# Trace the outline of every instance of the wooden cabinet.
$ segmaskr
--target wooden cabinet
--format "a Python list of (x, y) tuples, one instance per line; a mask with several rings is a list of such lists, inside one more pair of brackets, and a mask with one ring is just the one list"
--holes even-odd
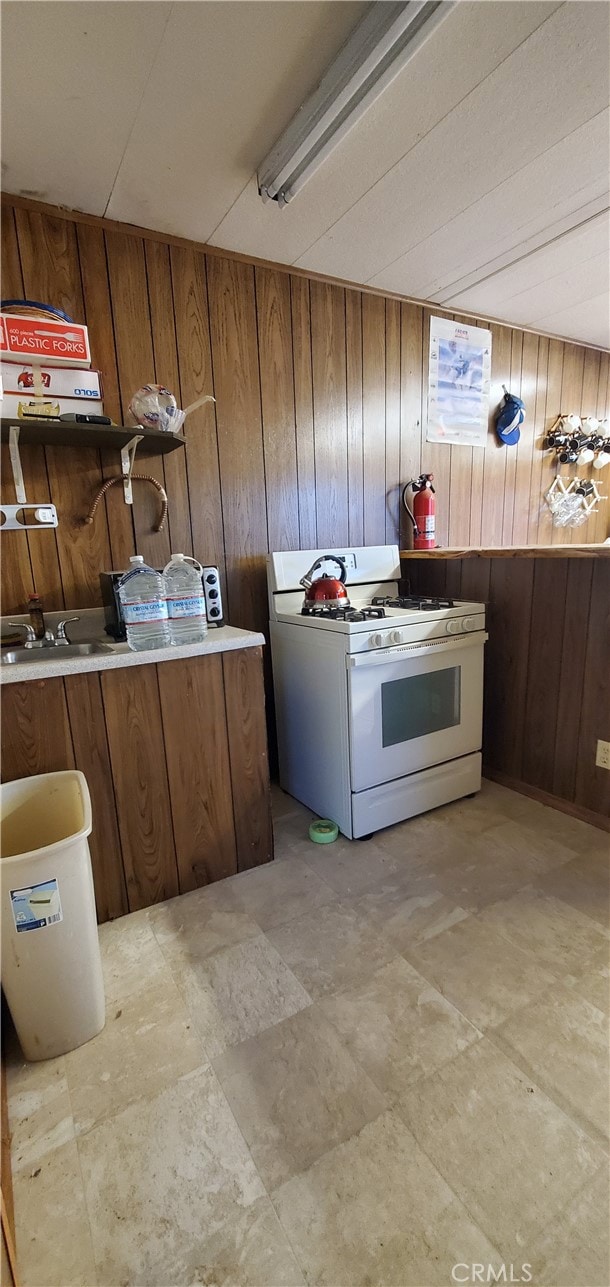
[(257, 647), (193, 658), (6, 685), (2, 691), (2, 780), (76, 766), (85, 773), (92, 798), (93, 830), (90, 842), (98, 916), (100, 923), (273, 859), (261, 648)]

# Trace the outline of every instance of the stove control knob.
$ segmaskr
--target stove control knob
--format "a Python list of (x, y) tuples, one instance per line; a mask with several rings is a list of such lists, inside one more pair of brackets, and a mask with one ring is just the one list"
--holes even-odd
[(462, 621), (462, 631), (472, 631), (478, 629), (478, 624), (476, 618), (472, 617), (465, 617)]
[(449, 619), (446, 624), (446, 633), (452, 634), (459, 633), (462, 627), (460, 619), (453, 618), (455, 619)]
[(381, 647), (383, 644), (383, 638), (381, 633), (376, 633), (370, 636), (370, 645), (373, 647)]
[(403, 642), (403, 635), (402, 631), (398, 630), (391, 630), (389, 636), (389, 640), (391, 644), (395, 645), (399, 644)]

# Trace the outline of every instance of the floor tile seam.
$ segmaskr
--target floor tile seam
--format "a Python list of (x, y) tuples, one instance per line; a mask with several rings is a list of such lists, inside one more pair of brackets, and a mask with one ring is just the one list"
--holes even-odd
[(485, 1036), (485, 1030), (481, 1028), (448, 997), (443, 993), (439, 986), (424, 975), (419, 967), (413, 964), (404, 952), (397, 950), (396, 954), (383, 964), (376, 967), (372, 974), (358, 984), (349, 984), (330, 993), (323, 994), (317, 1001), (322, 1002), (337, 996), (341, 996), (355, 988), (359, 990), (364, 986), (372, 981), (376, 976), (398, 961), (403, 961), (434, 991), (438, 994), (447, 1005), (453, 1010), (478, 1034), (479, 1038)]
[(75, 1122), (74, 1137), (77, 1143), (86, 1139), (97, 1129), (113, 1121), (123, 1113), (137, 1106), (154, 1099), (172, 1089), (186, 1077), (191, 1076), (200, 1071), (209, 1071), (211, 1067), (211, 1062), (204, 1047), (200, 1036), (195, 1030), (193, 1034), (199, 1045), (202, 1056), (201, 1062), (193, 1068), (186, 1069), (177, 1076), (170, 1077), (168, 1081), (156, 1089), (152, 1094), (145, 1091), (134, 1098), (128, 1100), (97, 1119), (83, 1129), (79, 1129)]
[[(575, 1192), (561, 1204), (553, 1218), (553, 1224), (563, 1220), (571, 1207), (575, 1206), (586, 1191), (593, 1188), (602, 1172), (608, 1177), (608, 1163), (606, 1159), (595, 1172), (581, 1183)], [(547, 1233), (547, 1228), (541, 1230), (538, 1239), (538, 1246)], [(543, 1272), (548, 1262), (548, 1256), (544, 1256), (541, 1268)], [(606, 1247), (606, 1257), (610, 1256), (610, 1246), (607, 1240)], [(531, 1287), (537, 1287), (534, 1282)]]
[[(264, 1193), (274, 1212), (296, 1262), (306, 1284), (307, 1280), (305, 1270), (289, 1235), (282, 1222), (272, 1198), (271, 1193), (257, 1165), (247, 1141), (243, 1133), (215, 1067), (212, 1067), (213, 1076), (225, 1102), (228, 1110), (246, 1150), (257, 1177), (262, 1187)], [(275, 1287), (271, 1284), (265, 1284), (265, 1287)], [(257, 1199), (248, 1205), (251, 1207)]]
[[(171, 984), (176, 1000), (184, 1011), (184, 1015), (189, 1021), (188, 1029), (200, 1047), (204, 1060), (210, 1061), (209, 1056), (200, 1033), (194, 1023), (194, 1018), (187, 1001), (183, 994), (171, 965), (165, 956), (161, 944), (159, 946), (164, 958), (166, 982)], [(123, 1007), (127, 1000), (113, 1002), (113, 1007), (118, 1007), (122, 1014)], [(104, 1027), (101, 1031), (105, 1031), (108, 1021), (108, 1016)], [(172, 1013), (175, 1017), (175, 1009)], [(117, 1021), (117, 1015), (113, 1021)]]
[(472, 1018), (463, 1011), (442, 989), (438, 983), (428, 977), (424, 972), (420, 963), (414, 962), (408, 955), (404, 949), (400, 954), (407, 964), (411, 966), (429, 986), (439, 993), (448, 1004), (452, 1006), (463, 1019), (479, 1033), (481, 1037), (485, 1037), (486, 1033), (486, 1027), (481, 1027), (475, 1023)]
[[(220, 1055), (212, 1055), (209, 1050), (204, 1037), (197, 1026), (197, 1018), (193, 1000), (184, 994), (170, 963), (169, 967), (181, 1001), (193, 1025), (193, 1031), (201, 1047), (203, 1055), (209, 1066), (213, 1066), (215, 1059), (219, 1058), (228, 1050), (237, 1049), (240, 1045), (263, 1032), (269, 1031), (287, 1018), (294, 1016), (286, 1015), (261, 1029), (259, 1033), (250, 1034), (239, 1041), (230, 1043), (225, 1048)], [(308, 999), (308, 1003), (293, 1013), (299, 1013), (303, 1010), (308, 1010), (315, 1001), (306, 987), (296, 976), (276, 946), (270, 940), (265, 932), (261, 930), (250, 938), (218, 949), (207, 957), (203, 958), (203, 963), (213, 957), (229, 951), (240, 946), (242, 941), (250, 943), (262, 939), (275, 951), (297, 988), (304, 992)]]
[[(11, 1087), (11, 1078), (9, 1068), (6, 1064), (4, 1068), (6, 1091), (6, 1104), (8, 1115), (9, 1134), (11, 1141), (18, 1132), (23, 1123), (29, 1122), (31, 1118), (38, 1110), (21, 1117), (13, 1117), (11, 1113), (11, 1106), (20, 1095), (31, 1092), (21, 1090), (13, 1091)], [(70, 1116), (72, 1116), (72, 1106), (69, 1094), (69, 1088), (65, 1071), (62, 1075), (65, 1085), (56, 1091), (43, 1107), (48, 1107), (61, 1097), (64, 1093), (68, 1092), (68, 1097)]]
[[(425, 971), (425, 964), (416, 959), (418, 947), (424, 946), (426, 942), (434, 942), (434, 939), (440, 937), (440, 934), (430, 939), (426, 940), (414, 947), (410, 956), (408, 953), (411, 949), (403, 950), (401, 954), (410, 966), (427, 981), (431, 987), (435, 988), (444, 998), (449, 1004), (453, 1005), (464, 1018), (484, 1035), (490, 1028), (500, 1026), (505, 1020), (526, 1007), (527, 1005), (531, 1004), (534, 998), (531, 994), (523, 1006), (517, 1006), (515, 1010), (511, 1010), (508, 1015), (504, 1016), (497, 1024), (479, 1024), (468, 1014), (460, 1008), (456, 1001), (443, 990), (439, 983), (428, 977)], [(535, 994), (536, 998), (543, 991), (555, 986), (562, 980), (558, 977), (553, 977), (551, 981), (547, 984)], [(529, 965), (530, 963), (529, 958), (526, 958)], [(463, 924), (462, 920), (458, 925)], [(552, 975), (552, 971), (547, 971)]]
[[(475, 914), (472, 910), (464, 907), (460, 904), (455, 904), (453, 911), (460, 911), (464, 913), (458, 920), (453, 922), (449, 925), (445, 925), (431, 933), (427, 933), (423, 936), (414, 938), (412, 944), (405, 950), (411, 950), (411, 946), (415, 951), (426, 943), (431, 942), (440, 935), (458, 924), (470, 919)], [(389, 922), (380, 927), (387, 933), (388, 939), (395, 946), (398, 953), (404, 955), (405, 948), (400, 946), (398, 942), (399, 937), (404, 943), (404, 936), (399, 929), (395, 931), (388, 927)]]
[(435, 1174), (449, 1191), (453, 1199), (466, 1214), (474, 1226), (490, 1243), (497, 1255), (501, 1254), (492, 1238), (485, 1230), (464, 1200), (456, 1191), (452, 1184), (446, 1179), (433, 1159), (400, 1113), (399, 1107), (396, 1103), (389, 1105), (346, 1140), (338, 1142), (302, 1171), (276, 1187), (270, 1191), (270, 1197), (281, 1223), (281, 1216), (276, 1204), (275, 1195), (288, 1183), (295, 1179), (305, 1176), (333, 1153), (349, 1144), (371, 1126), (387, 1115), (398, 1121), (427, 1160)]
[[(295, 911), (294, 915), (289, 915), (287, 919), (276, 922), (265, 927), (260, 926), (260, 922), (256, 921), (260, 928), (260, 932), (266, 935), (270, 932), (281, 929), (306, 915), (309, 915), (325, 907), (333, 905), (335, 901), (339, 901), (340, 896), (330, 889), (334, 895), (334, 899), (323, 901), (312, 906), (304, 913)], [(327, 882), (323, 881), (325, 888), (332, 888), (327, 886)]]
[[(500, 1259), (507, 1261), (514, 1258), (516, 1247), (498, 1247), (496, 1243), (497, 1230), (493, 1232), (487, 1229), (483, 1210), (479, 1216), (471, 1207), (470, 1202), (466, 1200), (466, 1196), (461, 1196), (451, 1182), (443, 1173), (409, 1123), (403, 1119), (398, 1103), (394, 1109), (420, 1149), (452, 1194), (458, 1205), (464, 1209), (474, 1225), (489, 1242)], [(561, 1209), (562, 1211), (576, 1198), (576, 1193), (568, 1199)], [(600, 1171), (596, 1170), (593, 1176), (589, 1176), (584, 1184), (590, 1184)], [(580, 1192), (583, 1185), (576, 1191)]]
[[(357, 987), (361, 987), (368, 983), (380, 969), (384, 969), (395, 962), (401, 955), (398, 951), (386, 961), (374, 968), (371, 973), (362, 978), (355, 984), (353, 980), (342, 984), (327, 991), (322, 992), (317, 997), (309, 993), (313, 1005), (326, 1000), (341, 996)], [(300, 985), (305, 988), (304, 984)]]
[[(211, 1058), (211, 1063), (216, 1075), (222, 1085), (222, 1080), (217, 1065), (232, 1052), (239, 1050), (241, 1046), (250, 1041), (255, 1041), (274, 1031), (282, 1025), (290, 1023), (303, 1014), (309, 1014), (312, 1009), (320, 1013), (319, 1000), (310, 997), (310, 1004), (291, 1014), (283, 1017), (259, 1032), (246, 1037), (241, 1041), (228, 1046), (220, 1053)], [(228, 1081), (236, 1074), (231, 1073)]]
[[(566, 981), (573, 978), (575, 984), (579, 982), (579, 977), (571, 974), (562, 974), (541, 988), (523, 1004), (519, 1004), (497, 1023), (487, 1025), (486, 1032), (498, 1031), (504, 1024), (521, 1015), (531, 1006), (545, 1000), (551, 992), (559, 987), (565, 988), (571, 995), (575, 995), (580, 1001), (584, 1002), (599, 1013), (602, 1019), (610, 1022), (610, 1016), (600, 1008), (575, 991), (574, 985)], [(547, 966), (540, 967), (553, 973)], [(587, 964), (587, 969), (591, 964), (590, 960)]]
[[(336, 895), (336, 899), (330, 903), (323, 904), (319, 908), (315, 908), (291, 919), (286, 925), (293, 925), (297, 922), (301, 922), (317, 911), (322, 912), (327, 909), (352, 912), (361, 926), (373, 931), (376, 938), (385, 941), (377, 926), (371, 926), (368, 919), (368, 914), (358, 911), (349, 905), (352, 900), (351, 896)], [(286, 926), (274, 926), (263, 932), (268, 936), (282, 929)], [(279, 952), (274, 943), (270, 944)]]
[[(182, 1081), (203, 1069), (213, 1077), (216, 1087), (223, 1100), (258, 1178), (265, 1192), (266, 1190), (253, 1159), (247, 1142), (244, 1137), (220, 1082), (209, 1060), (207, 1065), (201, 1065), (186, 1072), (153, 1095), (142, 1098), (152, 1101), (157, 1099), (168, 1091), (174, 1089)], [(85, 1139), (97, 1129), (104, 1126), (123, 1112), (127, 1112), (136, 1104), (140, 1104), (144, 1101), (141, 1099), (125, 1105), (115, 1114), (96, 1123), (86, 1132), (76, 1137), (77, 1149), (79, 1156), (79, 1169), (81, 1177), (85, 1207), (89, 1224), (92, 1251), (96, 1270), (96, 1283), (90, 1287), (115, 1287), (100, 1280), (100, 1265), (96, 1256), (86, 1187), (82, 1178), (82, 1168), (80, 1154), (80, 1141)], [(249, 1209), (259, 1198), (255, 1198), (244, 1209)]]
[[(560, 892), (553, 891), (552, 896), (572, 910), (576, 910), (590, 922), (594, 926), (599, 926), (600, 922), (594, 917), (580, 907), (575, 907), (575, 904), (571, 902), (566, 898), (562, 896)], [(610, 928), (610, 923), (605, 923), (602, 928), (606, 929)], [(542, 890), (543, 893), (547, 891)]]
[(83, 1206), (87, 1224), (92, 1261), (95, 1267), (95, 1274), (96, 1282), (91, 1287), (97, 1287), (99, 1280), (99, 1267), (95, 1252), (95, 1246), (93, 1234), (93, 1229), (86, 1189), (79, 1146), (79, 1138), (76, 1128), (68, 1071), (66, 1066), (66, 1086), (72, 1115), (73, 1139), (75, 1146), (78, 1171), (80, 1182)]
[[(225, 953), (233, 951), (246, 943), (251, 943), (259, 939), (267, 937), (266, 931), (261, 928), (257, 921), (251, 916), (253, 922), (256, 926), (256, 930), (242, 939), (220, 945), (202, 957), (187, 960), (187, 965), (202, 965)], [(160, 949), (172, 977), (172, 982), (177, 989), (184, 1004), (188, 1007), (186, 1000), (183, 995), (178, 980), (179, 971), (164, 952), (163, 945), (159, 943)], [(244, 914), (241, 909), (235, 908), (228, 914)]]
[(21, 1166), (17, 1166), (14, 1155), (17, 1150), (13, 1143), (15, 1132), (10, 1126), (10, 1115), (9, 1122), (10, 1139), (9, 1150), (11, 1157), (12, 1174), (15, 1178), (21, 1177), (30, 1181), (33, 1177), (33, 1171), (39, 1168), (40, 1162), (56, 1152), (67, 1144), (74, 1142), (76, 1138), (76, 1130), (71, 1099), (68, 1086), (66, 1086), (66, 1092), (68, 1096), (71, 1127), (72, 1134), (68, 1138), (46, 1148), (30, 1161)]
[[(391, 1091), (381, 1085), (376, 1079), (374, 1073), (365, 1068), (358, 1056), (346, 1044), (344, 1047), (361, 1072), (365, 1074), (373, 1084), (376, 1090), (386, 1098), (388, 1108), (395, 1108), (403, 1095), (407, 1093), (416, 1085), (421, 1085), (425, 1080), (444, 1068), (467, 1049), (476, 1044), (486, 1035), (460, 1013), (456, 1007), (452, 1006), (456, 1013), (465, 1019), (476, 1035), (460, 1050), (454, 1052), (441, 1060), (434, 1068), (427, 1070), (420, 1070), (409, 1082), (405, 1089), (398, 1091)], [(330, 1016), (324, 1015), (332, 1025), (342, 1043), (345, 1043), (345, 1039)]]
[[(379, 879), (363, 888), (356, 893), (352, 893), (339, 895), (341, 901), (351, 906), (351, 905), (368, 896), (374, 895), (382, 890), (384, 886), (391, 882), (392, 878), (386, 876)], [(424, 895), (409, 892), (408, 888), (405, 885), (404, 894), (404, 901), (408, 901), (412, 898), (424, 897)], [(427, 893), (433, 893), (437, 894), (439, 898), (443, 897), (443, 891), (435, 887), (435, 888), (427, 890)], [(357, 914), (369, 918), (370, 912), (360, 912), (358, 908), (353, 908)]]
[[(540, 961), (536, 955), (535, 950), (520, 946), (507, 936), (499, 925), (491, 924), (484, 919), (485, 908), (481, 908), (477, 911), (469, 914), (472, 918), (485, 927), (493, 934), (497, 934), (503, 943), (507, 944), (516, 955), (523, 958), (529, 966), (534, 962), (539, 968), (554, 976), (551, 983), (547, 986), (552, 986), (561, 981), (562, 975), (557, 973), (557, 967), (549, 966)], [(463, 920), (431, 937), (420, 942), (417, 946), (421, 948), (427, 942), (432, 942), (443, 933), (449, 933), (459, 925), (463, 925), (465, 921)], [(465, 953), (462, 959), (468, 959)], [(506, 900), (496, 900), (500, 902)]]
[[(303, 863), (313, 875), (323, 882), (324, 885), (331, 890), (337, 900), (341, 901), (345, 896), (339, 893), (330, 883), (325, 876), (308, 863), (307, 858), (301, 857), (301, 855), (292, 855), (292, 857)], [(317, 846), (318, 850), (321, 846)], [(279, 860), (283, 862), (287, 860)]]
[[(554, 986), (565, 978), (565, 971), (559, 972), (559, 966), (555, 964), (548, 964), (540, 955), (535, 947), (523, 946), (510, 936), (503, 926), (492, 923), (484, 919), (484, 913), (486, 909), (481, 909), (474, 915), (477, 920), (481, 919), (481, 923), (498, 935), (500, 939), (516, 953), (525, 957), (530, 964), (535, 963), (537, 967), (555, 976), (553, 982), (547, 986)], [(593, 946), (590, 950), (592, 959), (599, 948)]]
[[(475, 914), (477, 919), (481, 919), (492, 928), (497, 930), (512, 946), (516, 946), (523, 952), (535, 954), (535, 949), (524, 947), (514, 942), (504, 929), (502, 924), (485, 920), (486, 913), (492, 908), (507, 902), (520, 895), (531, 892), (549, 900), (562, 901), (559, 896), (537, 888), (534, 882), (530, 882), (518, 890), (504, 898), (497, 899), (495, 903), (489, 904), (484, 908), (480, 908)], [(575, 914), (577, 923), (583, 930), (592, 925), (599, 937), (599, 942), (590, 950), (595, 953), (604, 945), (610, 950), (610, 927), (606, 929), (578, 908), (564, 902), (564, 906), (569, 907), (571, 913)]]
[(523, 819), (507, 819), (506, 822), (511, 822), (516, 826), (523, 829), (525, 833), (524, 840), (538, 836), (543, 832), (546, 839), (550, 841), (551, 845), (557, 845), (562, 851), (566, 851), (566, 857), (558, 857), (553, 854), (539, 854), (542, 861), (549, 861), (553, 864), (549, 870), (560, 867), (577, 857), (582, 857), (582, 852), (574, 848), (569, 840), (561, 839), (557, 836), (551, 835), (543, 828), (531, 825)]
[[(526, 1058), (496, 1029), (488, 1031), (486, 1035), (495, 1048), (499, 1052), (540, 1091), (545, 1095), (579, 1132), (598, 1148), (606, 1159), (610, 1153), (610, 1142), (593, 1122), (575, 1110), (561, 1091), (547, 1082), (545, 1077), (535, 1070)], [(600, 1167), (603, 1163), (603, 1158), (600, 1158)]]
[[(265, 932), (253, 918), (249, 918), (253, 921), (253, 930), (234, 942), (224, 943), (213, 949), (204, 956), (196, 958), (196, 963), (202, 963), (212, 959), (219, 954), (261, 937)], [(163, 943), (157, 940), (164, 959), (165, 967), (169, 972), (175, 986), (179, 987), (169, 955), (165, 952)], [(179, 935), (175, 934), (167, 941), (174, 944)], [(232, 909), (229, 914), (241, 913), (241, 909)], [(191, 960), (189, 955), (189, 964)]]

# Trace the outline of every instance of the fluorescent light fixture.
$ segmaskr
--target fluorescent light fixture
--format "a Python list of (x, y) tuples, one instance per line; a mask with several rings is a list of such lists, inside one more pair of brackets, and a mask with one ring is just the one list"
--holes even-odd
[(282, 207), (292, 200), (308, 180), (405, 65), (454, 6), (457, 0), (407, 0), (398, 4), (387, 0), (375, 0), (333, 61), (314, 92), (305, 102), (258, 169), (258, 190), (265, 201), (273, 199)]

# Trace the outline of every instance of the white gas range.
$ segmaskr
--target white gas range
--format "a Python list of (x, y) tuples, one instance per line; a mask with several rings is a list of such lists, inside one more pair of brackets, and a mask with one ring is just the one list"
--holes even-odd
[[(270, 553), (267, 563), (271, 635), (281, 786), (321, 816), (333, 819), (346, 837), (363, 837), (399, 821), (480, 789), (485, 604), (399, 595), (400, 564), (398, 546)], [(344, 560), (350, 607), (303, 611), (304, 592), (299, 583), (316, 560), (326, 555)], [(329, 563), (327, 571), (336, 577), (336, 564)]]

